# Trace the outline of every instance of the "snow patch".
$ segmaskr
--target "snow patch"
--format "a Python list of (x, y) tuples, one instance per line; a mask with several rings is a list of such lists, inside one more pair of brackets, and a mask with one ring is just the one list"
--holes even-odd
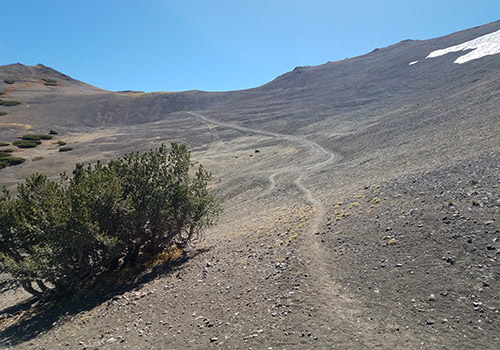
[(410, 66), (418, 63), (420, 61), (416, 60), (418, 61), (413, 61), (409, 63)]
[(472, 50), (474, 50), (456, 59), (453, 63), (462, 64), (477, 59), (490, 55), (500, 54), (500, 30), (495, 32), (488, 34), (462, 44), (431, 52), (426, 58), (434, 58), (453, 52)]

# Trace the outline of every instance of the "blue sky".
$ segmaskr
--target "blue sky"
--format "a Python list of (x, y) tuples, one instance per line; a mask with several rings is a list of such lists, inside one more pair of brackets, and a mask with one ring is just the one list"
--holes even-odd
[(193, 89), (215, 91), (233, 90), (259, 86), (292, 69), (296, 66), (315, 65), (360, 55), (405, 39), (429, 39), (500, 19), (500, 1), (496, 0), (345, 0), (134, 0), (44, 0), (0, 0), (2, 11), (2, 38), (0, 48), (0, 65), (18, 62), (29, 65), (44, 64), (82, 81), (111, 90), (177, 91)]

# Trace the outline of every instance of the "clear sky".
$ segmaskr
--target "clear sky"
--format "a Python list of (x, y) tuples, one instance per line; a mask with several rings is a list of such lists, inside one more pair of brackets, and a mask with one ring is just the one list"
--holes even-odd
[(500, 0), (236, 0), (0, 0), (2, 31), (0, 50), (0, 65), (19, 62), (28, 65), (44, 64), (75, 78), (108, 90), (176, 91), (193, 89), (215, 91), (233, 90), (259, 86), (292, 69), (296, 66), (314, 65), (360, 55), (379, 47), (387, 46), (405, 39), (427, 39), (484, 24), (500, 19)]

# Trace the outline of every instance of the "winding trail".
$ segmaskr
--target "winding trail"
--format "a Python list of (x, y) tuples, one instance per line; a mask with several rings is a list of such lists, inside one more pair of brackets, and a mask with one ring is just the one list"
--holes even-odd
[[(275, 189), (277, 184), (276, 177), (285, 173), (297, 175), (293, 182), (309, 203), (316, 209), (316, 213), (313, 222), (309, 231), (313, 233), (317, 232), (321, 223), (325, 218), (326, 214), (324, 205), (320, 199), (314, 195), (309, 189), (304, 186), (303, 181), (304, 176), (325, 166), (336, 158), (334, 153), (327, 150), (316, 142), (309, 140), (304, 137), (255, 129), (218, 121), (195, 112), (188, 112), (189, 114), (202, 120), (206, 123), (241, 131), (247, 133), (268, 136), (279, 139), (283, 139), (299, 145), (304, 149), (312, 151), (313, 157), (307, 163), (303, 164), (282, 167), (274, 170), (268, 177), (269, 182), (269, 186), (265, 193), (270, 193)], [(268, 171), (262, 171), (258, 173), (264, 173)]]
[[(327, 337), (331, 336), (334, 329), (337, 339), (342, 339), (346, 344), (354, 344), (357, 348), (361, 347), (372, 348), (377, 341), (367, 335), (367, 330), (370, 328), (366, 322), (360, 320), (358, 316), (362, 307), (348, 295), (343, 292), (341, 286), (330, 277), (332, 267), (329, 262), (328, 253), (322, 246), (317, 234), (326, 220), (327, 211), (324, 202), (312, 192), (304, 183), (304, 179), (310, 176), (315, 172), (340, 157), (313, 141), (309, 140), (302, 136), (297, 136), (249, 128), (231, 124), (208, 118), (196, 112), (189, 112), (192, 116), (221, 127), (229, 128), (251, 134), (263, 135), (286, 140), (299, 145), (305, 150), (311, 151), (313, 155), (303, 164), (287, 166), (272, 170), (268, 178), (269, 185), (264, 195), (271, 193), (276, 189), (277, 185), (276, 177), (287, 174), (295, 177), (293, 183), (315, 211), (308, 228), (305, 232), (307, 244), (301, 246), (307, 269), (310, 276), (307, 308), (313, 306), (317, 311), (317, 316), (322, 322), (321, 326)], [(270, 173), (266, 170), (255, 173)]]
[[(327, 251), (322, 247), (317, 235), (322, 225), (326, 220), (327, 211), (324, 202), (312, 192), (304, 183), (304, 179), (311, 176), (315, 172), (339, 157), (315, 142), (304, 137), (260, 130), (214, 120), (195, 112), (188, 113), (207, 123), (211, 123), (221, 127), (229, 128), (247, 133), (268, 136), (279, 139), (283, 139), (297, 144), (305, 150), (311, 151), (313, 155), (303, 164), (287, 166), (272, 170), (268, 178), (269, 185), (264, 194), (266, 195), (274, 191), (277, 186), (277, 177), (287, 174), (295, 177), (293, 183), (306, 200), (315, 210), (313, 217), (308, 228), (305, 232), (307, 244), (303, 245), (304, 257), (307, 257), (306, 265), (311, 277), (309, 283), (311, 287), (308, 299), (309, 306), (313, 306), (317, 309), (327, 335), (333, 328), (349, 343), (370, 347), (372, 342), (364, 337), (365, 325), (357, 317), (359, 306), (355, 305), (354, 301), (342, 292), (341, 288), (331, 277), (331, 267), (329, 263)], [(268, 171), (261, 171), (256, 173), (268, 173)]]

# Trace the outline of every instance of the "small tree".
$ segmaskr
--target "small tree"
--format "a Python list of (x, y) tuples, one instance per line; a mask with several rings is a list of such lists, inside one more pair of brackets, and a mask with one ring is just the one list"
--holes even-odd
[(139, 255), (151, 257), (175, 244), (182, 246), (199, 237), (204, 228), (214, 223), (220, 211), (220, 202), (213, 197), (208, 186), (210, 174), (200, 165), (194, 174), (190, 174), (194, 165), (186, 145), (173, 143), (169, 153), (165, 145), (144, 154), (132, 153), (104, 165), (100, 163), (86, 166), (77, 164), (71, 178), (62, 173), (60, 182), (49, 181), (44, 175), (36, 174), (29, 177), (25, 184), (18, 185), (18, 196), (13, 200), (5, 189), (0, 198), (0, 272), (8, 272), (14, 279), (12, 286), (21, 286), (33, 295), (39, 296), (53, 286), (58, 293), (80, 287), (86, 277), (105, 271), (113, 270), (121, 266), (135, 264)]

